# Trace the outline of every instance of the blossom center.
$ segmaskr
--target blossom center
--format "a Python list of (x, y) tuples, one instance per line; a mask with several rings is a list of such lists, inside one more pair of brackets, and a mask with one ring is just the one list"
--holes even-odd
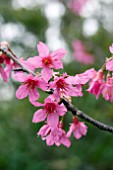
[(65, 83), (64, 79), (60, 79), (56, 82), (57, 88), (65, 89), (66, 87), (66, 81)]
[(30, 79), (26, 80), (25, 84), (27, 84), (27, 87), (30, 89), (34, 89), (36, 87), (37, 81), (35, 80)]
[(50, 56), (48, 57), (44, 57), (42, 60), (43, 65), (49, 67), (52, 65), (52, 60)]
[(48, 113), (53, 113), (56, 107), (55, 103), (51, 103), (53, 102), (50, 103), (46, 103), (44, 107), (44, 108), (47, 112)]
[(3, 57), (0, 57), (0, 63), (1, 65), (4, 61)]

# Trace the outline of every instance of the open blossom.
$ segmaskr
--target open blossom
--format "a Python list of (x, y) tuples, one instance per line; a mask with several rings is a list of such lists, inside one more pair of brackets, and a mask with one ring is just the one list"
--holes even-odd
[(109, 49), (112, 54), (113, 54), (113, 43), (110, 47), (109, 45)]
[(16, 96), (18, 99), (22, 99), (28, 96), (29, 96), (29, 101), (32, 103), (38, 99), (39, 98), (39, 94), (37, 89), (35, 88), (37, 87), (45, 91), (47, 90), (47, 84), (44, 80), (37, 76), (33, 76), (32, 74), (27, 75), (23, 73), (16, 73), (14, 76), (14, 78), (18, 81), (24, 83), (20, 86), (19, 87), (16, 92)]
[(56, 101), (55, 102), (51, 96), (49, 96), (49, 97), (45, 99), (45, 103), (43, 104), (44, 108), (43, 109), (39, 109), (39, 110), (35, 112), (33, 117), (32, 122), (37, 123), (37, 122), (41, 122), (45, 120), (47, 117), (47, 124), (52, 128), (50, 129), (55, 129), (58, 125), (59, 120), (59, 116), (64, 116), (65, 112), (66, 114), (67, 109), (65, 107), (63, 103), (59, 105)]
[(113, 102), (113, 79), (108, 73), (107, 78), (107, 79), (105, 83), (104, 82), (100, 89), (101, 92), (103, 97), (106, 99), (104, 100), (110, 100), (110, 102)]
[(73, 121), (74, 122), (70, 124), (70, 128), (68, 132), (67, 131), (67, 136), (70, 137), (73, 132), (74, 137), (77, 139), (81, 138), (84, 134), (85, 136), (87, 132), (87, 126), (83, 123), (85, 122), (79, 122), (77, 118), (74, 118)]
[(68, 5), (70, 9), (74, 12), (79, 15), (81, 12), (83, 8), (88, 0), (69, 0), (69, 5)]
[(91, 80), (89, 84), (89, 88), (86, 90), (90, 93), (96, 95), (96, 99), (98, 99), (98, 98), (101, 93), (100, 88), (104, 82), (104, 75), (102, 70), (100, 69), (97, 73), (97, 75)]
[(61, 95), (72, 96), (77, 96), (75, 97), (80, 96), (84, 95), (82, 93), (82, 89), (81, 85), (73, 86), (73, 82), (71, 82), (66, 78), (67, 76), (64, 72), (63, 76), (57, 77), (55, 77), (54, 81), (49, 84), (49, 88), (54, 90), (54, 94), (56, 98), (57, 99), (61, 97)]
[(45, 81), (47, 82), (51, 79), (49, 78), (52, 78), (53, 73), (52, 68), (57, 69), (63, 68), (62, 62), (61, 60), (64, 56), (66, 53), (67, 52), (63, 49), (59, 49), (51, 53), (50, 53), (49, 49), (47, 45), (41, 42), (39, 42), (39, 44), (37, 46), (39, 54), (39, 56), (36, 56), (28, 59), (28, 61), (36, 67), (34, 68), (42, 68), (41, 73), (42, 76)]
[(73, 54), (73, 55), (76, 61), (77, 61), (83, 64), (93, 64), (94, 62), (94, 57), (90, 54), (88, 52), (87, 53), (83, 44), (80, 40), (75, 40), (77, 41), (74, 41), (72, 45), (73, 45), (73, 51), (74, 49)]
[[(12, 60), (8, 57), (7, 56), (7, 55), (2, 52), (0, 52), (0, 73), (4, 81), (7, 82), (9, 77), (10, 77), (11, 72), (13, 68), (14, 63), (13, 60)], [(9, 43), (4, 41), (3, 41), (1, 42), (0, 43), (0, 47), (5, 49), (10, 52), (11, 51), (9, 45)]]
[(37, 132), (38, 136), (41, 136), (43, 140), (46, 140), (47, 145), (50, 146), (55, 144), (56, 146), (60, 146), (62, 144), (67, 147), (70, 147), (71, 143), (67, 136), (66, 137), (66, 133), (62, 128), (62, 127), (58, 125), (55, 129), (52, 129), (48, 126), (50, 125), (45, 124), (47, 125), (42, 126), (38, 133)]
[[(106, 70), (113, 71), (113, 57), (109, 58), (107, 58), (106, 65)], [(110, 47), (109, 45), (109, 49), (112, 54), (113, 54), (113, 43)]]

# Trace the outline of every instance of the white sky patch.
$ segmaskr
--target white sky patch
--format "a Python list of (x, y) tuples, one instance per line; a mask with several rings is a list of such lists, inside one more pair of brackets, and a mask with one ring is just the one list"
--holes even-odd
[[(60, 30), (61, 18), (64, 14), (65, 13), (65, 9), (63, 5), (60, 2), (56, 1), (57, 2), (53, 1), (52, 3), (52, 0), (50, 4), (49, 2), (45, 7), (45, 13), (47, 17), (49, 22), (49, 26), (46, 32), (46, 37), (47, 43), (51, 50), (53, 51), (59, 49), (57, 48), (62, 48), (66, 50), (67, 50), (67, 47), (65, 42), (63, 38), (62, 37)], [(66, 55), (63, 60), (64, 62), (68, 63), (70, 62), (70, 58), (69, 55)]]
[(17, 41), (28, 47), (32, 47), (31, 48), (35, 46), (36, 44), (37, 39), (35, 37), (32, 33), (26, 31), (25, 27), (21, 24), (20, 23), (14, 24), (16, 23), (6, 23), (8, 24), (3, 24), (1, 27), (1, 39), (7, 41)]
[(4, 80), (1, 80), (0, 83), (0, 101), (9, 101), (13, 99), (14, 95), (14, 89), (13, 85), (12, 85), (9, 83), (7, 83), (7, 84), (2, 81)]
[(56, 19), (54, 20), (58, 19), (64, 14), (65, 10), (64, 6), (60, 3), (56, 2), (52, 2), (50, 3), (49, 3), (46, 5), (45, 12), (46, 15), (49, 19), (50, 20)]
[(101, 0), (101, 2), (103, 2), (107, 4), (109, 4), (113, 2), (113, 0)]
[(88, 1), (84, 7), (81, 13), (81, 16), (86, 17), (90, 17), (96, 14), (95, 13), (97, 10), (98, 12), (102, 9), (101, 8), (99, 1), (100, 0), (88, 0)]
[(15, 39), (16, 38), (21, 37), (25, 31), (24, 26), (20, 25), (22, 24), (6, 23), (8, 24), (3, 24), (1, 27), (1, 38), (7, 40), (7, 41), (11, 41)]
[(92, 18), (90, 18), (85, 20), (84, 19), (83, 28), (83, 32), (84, 36), (91, 36), (95, 34), (96, 34), (97, 30), (98, 32), (99, 25), (97, 20)]

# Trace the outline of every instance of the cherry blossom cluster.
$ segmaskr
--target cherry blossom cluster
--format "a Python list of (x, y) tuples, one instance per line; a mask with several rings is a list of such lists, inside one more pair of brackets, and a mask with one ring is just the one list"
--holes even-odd
[[(50, 146), (54, 144), (58, 146), (62, 144), (69, 148), (70, 144), (71, 146), (70, 137), (73, 131), (73, 133), (75, 138), (78, 139), (82, 137), (82, 135), (86, 135), (87, 131), (87, 127), (83, 122), (79, 122), (78, 118), (74, 116), (72, 120), (74, 121), (70, 125), (69, 130), (67, 133), (64, 128), (63, 119), (67, 111), (67, 110), (63, 103), (60, 103), (61, 99), (64, 96), (68, 98), (71, 96), (79, 97), (77, 96), (83, 96), (82, 89), (82, 83), (72, 82), (70, 79), (72, 78), (66, 73), (62, 73), (64, 74), (60, 75), (59, 72), (54, 72), (54, 70), (62, 69), (63, 67), (62, 59), (66, 53), (67, 52), (63, 49), (59, 49), (51, 53), (50, 52), (47, 45), (41, 42), (37, 45), (38, 52), (38, 56), (30, 57), (26, 62), (29, 66), (29, 70), (31, 70), (35, 72), (35, 69), (39, 69), (40, 67), (40, 74), (39, 72), (35, 74), (27, 74), (23, 72), (15, 72), (14, 76), (13, 76), (17, 81), (22, 83), (19, 87), (16, 92), (16, 96), (18, 99), (22, 99), (28, 96), (30, 103), (32, 103), (35, 107), (39, 107), (39, 108), (34, 114), (32, 121), (34, 123), (44, 122), (44, 124), (41, 128), (37, 134), (41, 136), (42, 140), (46, 140), (47, 145)], [(44, 103), (40, 103), (36, 100), (38, 100), (40, 96), (38, 89), (40, 89), (46, 92), (49, 90), (49, 91), (53, 91), (53, 94), (49, 95), (48, 96), (44, 101)]]
[(82, 64), (88, 64), (86, 65), (93, 64), (94, 64), (94, 56), (87, 52), (85, 47), (82, 41), (78, 40), (74, 40), (76, 41), (73, 41), (72, 45), (73, 49), (73, 55), (74, 59)]
[[(69, 125), (68, 130), (65, 130), (64, 118), (67, 112), (67, 107), (63, 104), (62, 99), (65, 98), (71, 103), (71, 97), (82, 97), (83, 95), (82, 89), (85, 84), (89, 82), (89, 86), (86, 92), (96, 95), (97, 100), (100, 94), (107, 100), (113, 101), (113, 57), (107, 59), (105, 63), (99, 71), (97, 71), (93, 68), (90, 69), (80, 74), (76, 74), (75, 76), (71, 76), (66, 73), (61, 74), (55, 70), (63, 69), (62, 59), (67, 52), (63, 49), (58, 49), (54, 52), (50, 52), (48, 46), (42, 42), (39, 42), (37, 46), (38, 51), (38, 55), (31, 57), (26, 60), (22, 58), (18, 59), (13, 55), (17, 59), (14, 61), (5, 54), (0, 53), (0, 74), (6, 83), (11, 73), (12, 69), (19, 68), (23, 66), (29, 71), (27, 72), (22, 70), (18, 71), (18, 69), (14, 71), (13, 78), (22, 84), (19, 87), (16, 92), (16, 98), (21, 99), (28, 97), (30, 103), (36, 107), (37, 107), (37, 111), (34, 113), (32, 121), (34, 123), (38, 123), (43, 122), (43, 125), (36, 135), (41, 136), (42, 140), (46, 140), (47, 146), (55, 145), (59, 146), (62, 144), (67, 147), (70, 147), (71, 143), (70, 138), (72, 133), (76, 139), (79, 139), (87, 133), (87, 127), (84, 122), (80, 122), (77, 116), (72, 116), (72, 121)], [(52, 94), (48, 93), (48, 97), (41, 104), (38, 100), (40, 97), (39, 89), (45, 92), (51, 92)], [(7, 42), (0, 42), (1, 47), (5, 48), (13, 54)], [(113, 55), (113, 43), (110, 47), (110, 51)], [(41, 71), (37, 73), (37, 69)], [(14, 62), (17, 60), (19, 62)]]

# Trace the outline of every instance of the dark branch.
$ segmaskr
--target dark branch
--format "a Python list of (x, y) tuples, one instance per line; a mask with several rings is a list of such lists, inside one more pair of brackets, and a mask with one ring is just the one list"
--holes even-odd
[(82, 119), (83, 119), (92, 124), (101, 130), (111, 132), (113, 133), (113, 127), (100, 122), (87, 115), (74, 106), (71, 104), (73, 103), (71, 103), (65, 98), (63, 98), (62, 101), (66, 107), (68, 111), (71, 111), (73, 115), (75, 115), (81, 118)]
[[(77, 116), (81, 118), (82, 119), (83, 119), (92, 124), (98, 128), (104, 131), (112, 132), (113, 134), (113, 127), (110, 126), (100, 122), (92, 118), (84, 113), (74, 106), (73, 105), (73, 104), (68, 101), (64, 96), (60, 103), (64, 103), (64, 104), (66, 107), (68, 111), (72, 112), (72, 114)], [(11, 54), (8, 50), (7, 52), (7, 49), (3, 48), (0, 47), (0, 51), (1, 51), (10, 58), (16, 63), (19, 65), (21, 69), (19, 70), (21, 70), (28, 73), (32, 73), (33, 75), (37, 75), (36, 74), (32, 72), (23, 66), (18, 60), (12, 52)], [(54, 93), (50, 90), (50, 91), (47, 92), (50, 94)]]

